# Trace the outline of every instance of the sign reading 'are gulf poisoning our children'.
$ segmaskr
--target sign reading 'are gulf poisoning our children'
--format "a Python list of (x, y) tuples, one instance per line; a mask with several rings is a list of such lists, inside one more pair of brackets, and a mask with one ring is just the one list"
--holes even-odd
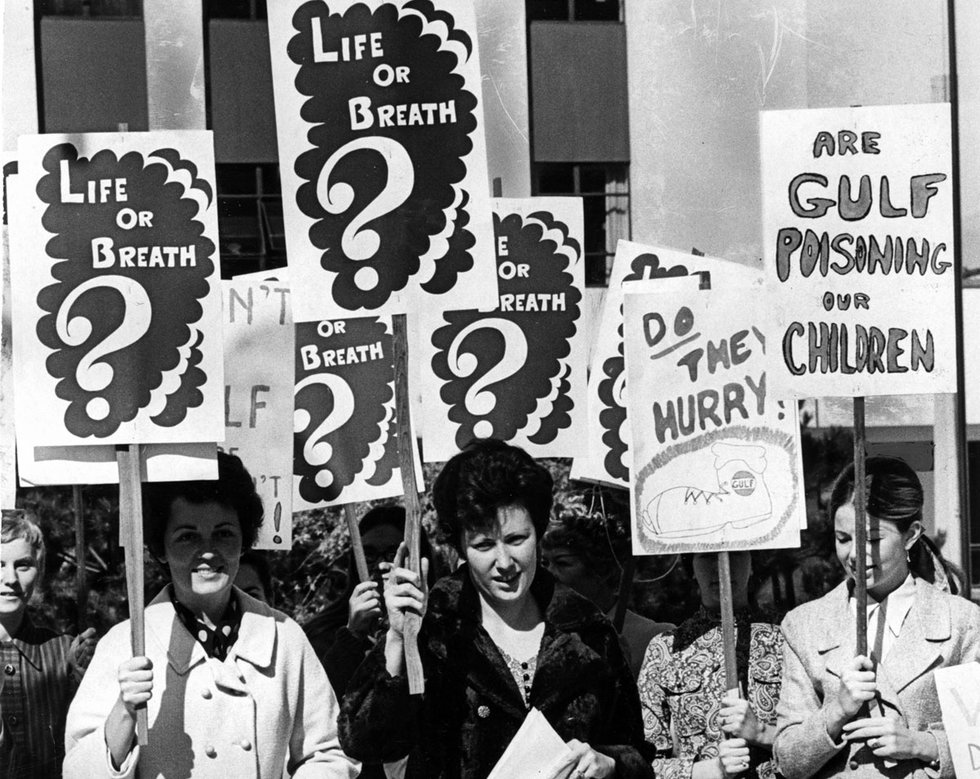
[(489, 310), (446, 311), (422, 316), (422, 330), (426, 335), (423, 379), (424, 451), (427, 461), (445, 461), (474, 438), (493, 437), (519, 445), (535, 456), (566, 457), (585, 452), (586, 332), (581, 328), (584, 291), (583, 218), (581, 198), (494, 199), (494, 217), (499, 294), (497, 306)]
[(629, 283), (624, 286), (624, 319), (627, 379), (626, 390), (629, 423), (632, 434), (631, 492), (634, 554), (658, 554), (799, 546), (799, 529), (805, 525), (798, 422), (794, 403), (775, 401), (767, 389), (767, 340), (760, 326), (767, 313), (756, 306), (746, 306), (745, 301), (759, 295), (759, 283), (743, 289), (729, 284), (703, 291), (695, 277)]
[(762, 112), (761, 131), (766, 265), (772, 316), (767, 332), (773, 342), (770, 380), (774, 393), (799, 397), (882, 395), (954, 392), (956, 379), (954, 297), (953, 192), (949, 107), (945, 104)]
[(213, 144), (209, 131), (21, 137), (19, 148), (22, 217), (11, 223), (13, 303), (17, 428), (28, 431), (35, 446), (124, 443), (214, 442), (224, 439), (222, 404), (223, 372)]
[(282, 0), (269, 4), (270, 40), (287, 235), (296, 322), (336, 317), (399, 313), (425, 308), (454, 309), (493, 306), (496, 293), (475, 15), (472, 0), (438, 4), (428, 0)]

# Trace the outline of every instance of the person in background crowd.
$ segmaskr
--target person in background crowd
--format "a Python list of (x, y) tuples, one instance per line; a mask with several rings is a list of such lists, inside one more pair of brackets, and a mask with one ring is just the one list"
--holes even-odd
[(933, 673), (936, 668), (980, 660), (980, 607), (954, 594), (962, 588), (957, 573), (939, 554), (934, 544), (925, 536), (922, 522), (923, 490), (917, 475), (902, 459), (870, 456), (866, 461), (866, 506), (869, 523), (866, 579), (868, 596), (867, 655), (856, 655), (854, 580), (856, 571), (855, 552), (854, 465), (848, 465), (836, 480), (829, 503), (838, 557), (847, 575), (844, 582), (826, 595), (792, 610), (783, 621), (785, 648), (783, 690), (779, 705), (774, 753), (778, 771), (789, 779), (816, 777), (955, 777)]
[(44, 576), (46, 549), (41, 530), (35, 522), (22, 512), (4, 510), (0, 522), (0, 775), (6, 779), (49, 779), (60, 777), (64, 748), (65, 719), (70, 701), (95, 646), (94, 629), (90, 628), (77, 637), (59, 633), (34, 623), (28, 607)]
[[(550, 523), (542, 541), (542, 563), (557, 580), (592, 601), (612, 622), (616, 610), (622, 569), (617, 559), (630, 555), (628, 536), (622, 536), (614, 539), (608, 529), (605, 517), (567, 511), (557, 520)], [(655, 622), (627, 608), (620, 635), (627, 651), (627, 656), (634, 678), (638, 676), (646, 648), (653, 637), (675, 626), (671, 623)]]
[[(217, 776), (280, 779), (286, 770), (292, 777), (355, 777), (359, 767), (341, 751), (336, 735), (337, 700), (311, 647), (296, 622), (233, 587), (242, 552), (253, 544), (264, 512), (251, 477), (237, 457), (218, 452), (218, 481), (161, 482), (144, 485), (145, 535), (150, 552), (168, 566), (171, 582), (145, 609), (146, 656), (132, 657), (129, 621), (116, 625), (99, 643), (89, 669), (70, 708), (67, 719), (65, 777), (178, 777)], [(149, 723), (148, 746), (136, 744), (136, 711), (145, 705)]]
[(267, 556), (260, 551), (249, 549), (240, 557), (239, 568), (234, 583), (236, 587), (252, 597), (268, 605), (273, 605), (272, 595), (273, 591), (271, 566)]
[[(335, 690), (342, 697), (354, 673), (387, 626), (381, 598), (384, 577), (389, 569), (404, 536), (405, 510), (402, 506), (378, 506), (369, 510), (359, 522), (362, 545), (370, 577), (369, 581), (359, 582), (353, 550), (348, 553), (348, 585), (346, 594), (309, 622), (304, 628)], [(361, 779), (382, 779), (386, 776), (401, 776), (398, 765), (401, 761), (383, 766), (380, 762), (364, 759)], [(432, 560), (428, 540), (424, 531), (420, 538), (421, 555)], [(428, 582), (434, 581), (430, 569)]]
[[(408, 756), (407, 777), (430, 779), (483, 779), (497, 762), (533, 706), (539, 709), (571, 749), (562, 776), (629, 779), (654, 776), (649, 762), (641, 753), (643, 741), (635, 684), (613, 628), (593, 604), (559, 583), (537, 565), (537, 541), (548, 521), (552, 500), (552, 476), (521, 449), (490, 439), (473, 442), (447, 463), (432, 486), (439, 538), (454, 545), (464, 562), (454, 574), (440, 579), (429, 594), (424, 579), (403, 566), (408, 552), (402, 545), (384, 589), (389, 625), (384, 638), (357, 671), (343, 700), (340, 723), (341, 741), (352, 756), (389, 760)], [(424, 614), (419, 643), (426, 688), (423, 696), (410, 696), (405, 675), (403, 637), (406, 613)]]
[(775, 615), (754, 607), (750, 595), (751, 555), (747, 552), (730, 552), (731, 580), (736, 631), (736, 656), (738, 687), (748, 694), (741, 698), (737, 689), (727, 687), (720, 617), (721, 603), (717, 554), (695, 554), (688, 559), (700, 591), (701, 609), (675, 629), (656, 636), (648, 646), (638, 681), (646, 738), (656, 749), (655, 772), (662, 779), (718, 779), (731, 776), (774, 777), (771, 751), (776, 719), (775, 708), (780, 692), (782, 638)]

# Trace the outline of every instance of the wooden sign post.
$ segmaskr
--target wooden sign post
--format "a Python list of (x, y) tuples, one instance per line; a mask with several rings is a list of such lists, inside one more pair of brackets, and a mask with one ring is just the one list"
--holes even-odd
[[(124, 549), (128, 601), (130, 617), (132, 651), (134, 656), (145, 656), (143, 528), (141, 483), (140, 444), (117, 446), (116, 453), (119, 475), (119, 516), (120, 542)], [(137, 709), (137, 741), (140, 746), (148, 745), (148, 720), (145, 704)]]
[(736, 642), (730, 560), (728, 551), (719, 551), (718, 556), (718, 567), (723, 645), (726, 690), (738, 690), (739, 686), (736, 656)]
[(362, 583), (369, 580), (370, 576), (367, 565), (360, 533), (357, 515), (353, 504), (344, 504), (343, 508), (344, 514), (350, 537), (352, 554), (354, 558), (359, 580)]
[(856, 652), (860, 655), (868, 655), (867, 632), (867, 545), (868, 531), (866, 515), (865, 442), (865, 397), (858, 396), (853, 399), (854, 413), (854, 489), (853, 499), (855, 518), (853, 542), (855, 546), (855, 588), (854, 593), (856, 604)]
[[(415, 448), (410, 417), (410, 400), (408, 392), (408, 353), (407, 318), (405, 314), (397, 314), (392, 316), (393, 330), (395, 387), (400, 468), (404, 487), (406, 517), (404, 539), (409, 552), (409, 568), (416, 573), (422, 575), (420, 556), (421, 510), (415, 476)], [(421, 694), (424, 690), (424, 675), (418, 648), (418, 635), (421, 625), (421, 615), (406, 614), (403, 640), (410, 695)]]

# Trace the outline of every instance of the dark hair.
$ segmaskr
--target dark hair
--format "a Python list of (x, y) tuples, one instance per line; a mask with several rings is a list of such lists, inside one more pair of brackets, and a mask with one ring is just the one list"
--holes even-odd
[(464, 531), (483, 530), (492, 526), (496, 519), (498, 509), (510, 505), (519, 505), (526, 508), (539, 539), (543, 534), (548, 522), (552, 503), (553, 480), (549, 472), (522, 449), (495, 439), (481, 439), (473, 441), (447, 462), (433, 484), (432, 497), (436, 513), (435, 532), (438, 540), (451, 546), (461, 553), (461, 537)]
[[(924, 497), (922, 485), (915, 471), (901, 458), (887, 456), (872, 456), (865, 459), (866, 485), (866, 510), (868, 515), (894, 524), (901, 533), (907, 532), (914, 522), (922, 522)], [(923, 533), (909, 551), (909, 569), (918, 577), (935, 584), (947, 583), (952, 594), (962, 592), (964, 577), (957, 567), (943, 558), (934, 542)], [(833, 486), (828, 506), (830, 523), (833, 525), (838, 509), (853, 500), (855, 483), (855, 466), (850, 462), (839, 475)]]
[(240, 566), (249, 566), (253, 568), (261, 584), (266, 595), (267, 600), (271, 604), (273, 594), (272, 571), (270, 562), (267, 555), (263, 552), (258, 550), (249, 549), (241, 557), (239, 562)]
[(172, 506), (175, 500), (182, 498), (193, 505), (214, 502), (233, 510), (237, 515), (242, 536), (242, 548), (247, 551), (255, 542), (263, 517), (263, 508), (252, 478), (238, 457), (219, 451), (217, 456), (218, 470), (218, 480), (155, 482), (143, 484), (144, 528), (145, 544), (155, 557), (162, 557), (164, 552), (164, 537)]
[(618, 558), (629, 556), (629, 537), (619, 533), (620, 528), (616, 522), (601, 515), (565, 509), (557, 519), (550, 522), (541, 540), (542, 548), (549, 550), (566, 548), (582, 560), (586, 567), (609, 586), (617, 588), (621, 574)]

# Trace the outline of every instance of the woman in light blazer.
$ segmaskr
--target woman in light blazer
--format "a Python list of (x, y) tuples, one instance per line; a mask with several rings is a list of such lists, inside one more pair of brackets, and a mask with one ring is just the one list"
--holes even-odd
[(868, 536), (867, 572), (869, 656), (855, 655), (854, 549), (854, 467), (849, 465), (835, 482), (829, 506), (835, 529), (837, 554), (847, 574), (845, 582), (821, 598), (792, 610), (783, 621), (784, 649), (782, 693), (777, 709), (777, 731), (773, 751), (778, 771), (788, 779), (816, 777), (955, 777), (933, 674), (935, 668), (980, 660), (980, 608), (959, 596), (956, 575), (922, 531), (922, 486), (913, 470), (898, 458), (872, 457), (867, 459), (867, 515), (874, 518)]

